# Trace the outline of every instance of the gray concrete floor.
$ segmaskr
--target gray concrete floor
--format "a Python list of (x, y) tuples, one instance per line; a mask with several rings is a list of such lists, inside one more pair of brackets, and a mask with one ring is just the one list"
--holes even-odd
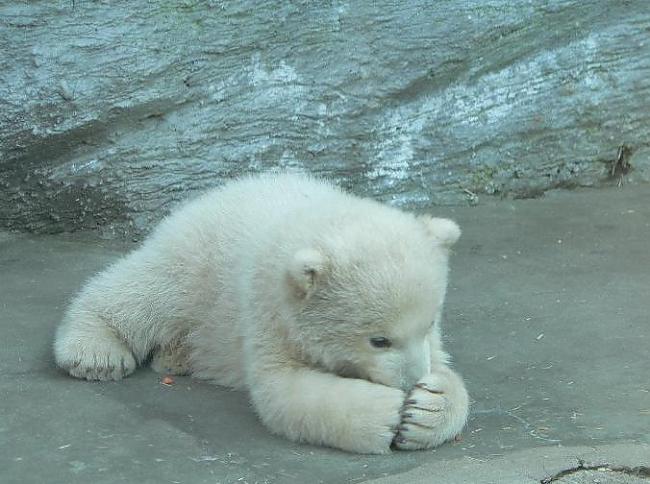
[(232, 483), (383, 482), (539, 482), (554, 475), (557, 482), (641, 482), (649, 478), (650, 458), (650, 185), (572, 192), (554, 192), (539, 200), (487, 202), (477, 207), (435, 209), (436, 213), (457, 219), (465, 232), (454, 254), (445, 322), (447, 345), (467, 383), (473, 400), (471, 416), (462, 440), (431, 451), (394, 453), (388, 456), (359, 456), (328, 449), (291, 443), (267, 433), (252, 413), (245, 395), (187, 378), (178, 378), (173, 386), (160, 385), (160, 376), (144, 368), (122, 382), (92, 383), (70, 379), (54, 367), (50, 347), (55, 327), (66, 304), (85, 279), (130, 248), (124, 244), (94, 240), (92, 234), (40, 237), (3, 233), (0, 242), (0, 483), (114, 483)]

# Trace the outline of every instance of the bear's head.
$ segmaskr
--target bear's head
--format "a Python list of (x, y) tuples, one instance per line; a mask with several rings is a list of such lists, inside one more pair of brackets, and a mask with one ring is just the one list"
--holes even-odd
[(345, 377), (358, 378), (407, 390), (431, 369), (431, 351), (440, 351), (438, 325), (446, 290), (449, 249), (460, 236), (460, 230), (454, 222), (444, 219), (400, 214), (393, 219), (346, 224), (343, 220), (314, 246), (296, 251), (287, 272), (287, 285), (293, 311), (289, 336), (291, 343), (310, 364)]

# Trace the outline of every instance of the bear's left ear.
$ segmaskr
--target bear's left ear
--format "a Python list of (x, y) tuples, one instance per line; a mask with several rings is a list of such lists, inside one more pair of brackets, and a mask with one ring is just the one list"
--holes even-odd
[(325, 271), (325, 257), (318, 251), (314, 249), (302, 249), (295, 254), (288, 271), (288, 279), (297, 296), (302, 299), (307, 299), (313, 292), (318, 281)]
[(445, 248), (449, 248), (454, 245), (461, 235), (461, 231), (458, 225), (453, 221), (448, 219), (431, 217), (427, 215), (417, 217), (424, 225), (428, 235), (435, 240), (437, 244)]

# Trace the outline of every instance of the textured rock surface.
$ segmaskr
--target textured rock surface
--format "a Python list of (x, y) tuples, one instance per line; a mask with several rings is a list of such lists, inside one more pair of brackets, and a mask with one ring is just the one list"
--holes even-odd
[(553, 186), (594, 185), (608, 179), (617, 158), (616, 177), (629, 161), (635, 179), (650, 178), (650, 6), (646, 0), (614, 1), (552, 0), (511, 2), (504, 0), (453, 0), (445, 2), (266, 2), (166, 1), (94, 2), (42, 0), (29, 2), (6, 1), (0, 7), (0, 224), (12, 228), (49, 232), (101, 226), (106, 236), (142, 234), (180, 198), (241, 173), (278, 168), (306, 170), (329, 176), (356, 192), (408, 206), (471, 201), (476, 193), (534, 196)]

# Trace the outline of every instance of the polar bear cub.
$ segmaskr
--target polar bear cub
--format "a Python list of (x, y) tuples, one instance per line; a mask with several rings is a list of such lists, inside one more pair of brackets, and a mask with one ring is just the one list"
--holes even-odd
[(261, 420), (272, 431), (294, 440), (363, 453), (388, 453), (391, 448), (416, 449), (433, 447), (456, 436), (463, 428), (468, 413), (468, 396), (462, 380), (448, 365), (448, 356), (442, 348), (439, 324), (446, 289), (449, 249), (459, 237), (460, 229), (450, 220), (414, 215), (345, 193), (329, 183), (306, 176), (283, 174), (251, 177), (229, 183), (190, 202), (162, 221), (142, 246), (90, 280), (69, 307), (56, 335), (54, 347), (57, 364), (75, 377), (93, 380), (118, 380), (149, 360), (156, 371), (186, 374), (247, 391)]

